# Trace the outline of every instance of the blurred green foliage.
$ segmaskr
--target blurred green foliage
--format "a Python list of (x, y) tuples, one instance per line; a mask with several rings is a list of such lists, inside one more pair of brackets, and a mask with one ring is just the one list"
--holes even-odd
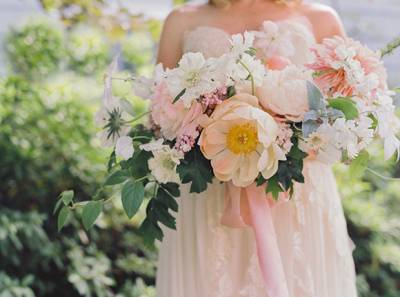
[(37, 78), (43, 75), (47, 75), (57, 69), (64, 54), (63, 49), (63, 37), (61, 29), (57, 24), (51, 21), (43, 19), (32, 21), (21, 26), (12, 28), (5, 38), (5, 49), (9, 57), (9, 61), (12, 61), (12, 66), (17, 73), (33, 78)]
[(110, 55), (110, 46), (103, 34), (99, 30), (89, 27), (79, 26), (70, 32), (67, 44), (67, 51), (70, 61), (71, 68), (76, 71), (85, 74), (89, 74), (100, 71), (104, 71)]
[[(155, 291), (153, 287), (156, 267), (156, 253), (146, 249), (137, 233), (140, 216), (131, 221), (126, 220), (120, 204), (107, 205), (106, 213), (98, 220), (96, 228), (87, 233), (73, 216), (61, 236), (56, 229), (56, 219), (52, 212), (58, 193), (68, 188), (74, 188), (77, 197), (88, 200), (104, 176), (106, 153), (98, 147), (92, 118), (102, 92), (102, 73), (104, 65), (110, 61), (113, 48), (121, 48), (124, 67), (142, 74), (152, 72), (155, 44), (161, 29), (161, 22), (132, 16), (128, 26), (120, 21), (130, 14), (121, 9), (114, 15), (104, 15), (101, 10), (104, 0), (41, 0), (42, 5), (46, 10), (59, 12), (63, 25), (46, 20), (33, 21), (12, 29), (7, 35), (6, 50), (13, 73), (0, 81), (0, 199), (0, 297), (76, 297), (80, 296), (155, 297)], [(400, 211), (400, 183), (396, 181), (385, 181), (368, 172), (360, 179), (352, 179), (345, 166), (338, 166), (336, 170), (351, 237), (356, 245), (355, 256), (360, 297), (396, 297), (400, 295), (400, 222), (398, 218)], [(400, 176), (400, 168), (395, 162), (384, 164), (381, 150), (371, 147), (372, 168), (388, 176)], [(132, 96), (131, 85), (116, 80), (115, 94), (132, 101), (138, 114), (146, 108), (146, 103)], [(122, 71), (118, 76), (125, 76), (127, 72)]]
[[(112, 48), (126, 41), (112, 39), (103, 31), (88, 24), (79, 23), (66, 29), (59, 23), (47, 20), (33, 21), (11, 29), (7, 36), (6, 51), (11, 68), (10, 76), (0, 79), (0, 204), (0, 297), (73, 297), (77, 296), (94, 297), (122, 296), (135, 297), (155, 297), (154, 287), (156, 252), (145, 249), (142, 240), (137, 233), (138, 220), (127, 221), (119, 203), (106, 206), (105, 213), (98, 221), (97, 227), (88, 232), (84, 231), (77, 218), (70, 217), (68, 226), (59, 235), (53, 210), (58, 194), (67, 188), (72, 188), (81, 200), (89, 199), (105, 176), (105, 163), (109, 152), (100, 149), (95, 137), (97, 130), (94, 126), (93, 115), (99, 104), (102, 93), (102, 75), (106, 65), (112, 58)], [(147, 57), (144, 62), (139, 52), (131, 54), (129, 61), (130, 69), (138, 69), (146, 64), (152, 65), (154, 42), (150, 33), (139, 33), (147, 38)], [(130, 83), (118, 82), (116, 94), (131, 100), (137, 113), (146, 109), (146, 103), (133, 96)], [(142, 51), (141, 45), (135, 45), (135, 40), (125, 34), (131, 45), (130, 51)], [(36, 44), (32, 53), (31, 41)]]

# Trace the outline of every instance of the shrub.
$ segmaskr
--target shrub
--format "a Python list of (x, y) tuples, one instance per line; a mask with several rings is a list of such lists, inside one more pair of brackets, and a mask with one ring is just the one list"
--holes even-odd
[(33, 20), (27, 22), (21, 26), (12, 28), (5, 38), (5, 48), (9, 61), (12, 61), (12, 68), (18, 73), (27, 77), (34, 78), (41, 78), (41, 76), (46, 75), (56, 70), (59, 66), (64, 54), (63, 47), (63, 31), (56, 22), (43, 19)]
[(94, 72), (104, 71), (105, 67), (109, 60), (110, 52), (110, 47), (105, 37), (99, 30), (89, 27), (80, 26), (74, 29), (69, 33), (67, 47), (67, 51), (71, 68), (76, 71), (85, 74), (91, 74)]

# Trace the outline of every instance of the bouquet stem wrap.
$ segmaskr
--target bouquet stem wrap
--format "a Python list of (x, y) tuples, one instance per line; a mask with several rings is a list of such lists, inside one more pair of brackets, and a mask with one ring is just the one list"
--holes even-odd
[(221, 221), (222, 224), (234, 228), (244, 228), (250, 226), (253, 230), (255, 235), (258, 258), (260, 267), (265, 283), (268, 295), (272, 297), (289, 297), (288, 288), (276, 236), (275, 230), (273, 225), (271, 209), (273, 201), (266, 193), (264, 187), (258, 187), (254, 184), (244, 188), (236, 187), (230, 182), (226, 183), (225, 202), (225, 209)]

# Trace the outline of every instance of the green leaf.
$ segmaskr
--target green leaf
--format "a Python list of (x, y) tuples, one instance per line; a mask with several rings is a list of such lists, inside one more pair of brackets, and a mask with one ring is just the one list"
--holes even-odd
[(232, 97), (236, 95), (236, 90), (234, 86), (229, 86), (227, 90), (227, 96), (228, 98)]
[(59, 233), (65, 225), (68, 221), (68, 220), (70, 214), (69, 210), (67, 206), (64, 206), (60, 211), (58, 215), (57, 223), (58, 231)]
[(371, 129), (372, 128), (374, 130), (377, 128), (378, 124), (378, 120), (373, 114), (369, 114), (368, 116), (372, 121)]
[(185, 93), (186, 91), (186, 89), (184, 89), (174, 98), (173, 103), (177, 102)]
[(142, 236), (147, 247), (152, 248), (154, 248), (154, 243), (155, 239), (162, 241), (164, 235), (161, 229), (158, 225), (154, 223), (148, 218), (146, 218), (142, 223), (140, 227), (139, 228), (139, 234)]
[(180, 196), (180, 192), (179, 185), (175, 183), (169, 183), (161, 185), (168, 193), (174, 197), (178, 197)]
[(181, 180), (183, 184), (191, 183), (190, 192), (193, 193), (201, 193), (207, 189), (207, 184), (212, 182), (213, 175), (211, 166), (210, 161), (206, 159), (200, 151), (197, 145), (193, 150), (186, 154), (185, 158), (178, 167), (177, 170), (179, 174)]
[(72, 201), (74, 197), (74, 191), (70, 190), (66, 191), (65, 191), (61, 193), (61, 198), (64, 204), (64, 205), (68, 206)]
[(346, 120), (351, 120), (357, 118), (359, 113), (355, 103), (349, 98), (343, 97), (338, 97), (340, 98), (329, 99), (328, 102), (329, 106), (335, 109), (342, 111), (345, 116)]
[(283, 190), (279, 184), (277, 175), (275, 175), (269, 179), (268, 180), (267, 182), (266, 193), (271, 193), (273, 198), (276, 200), (279, 198), (279, 193), (283, 192)]
[(56, 203), (56, 204), (53, 210), (53, 215), (55, 215), (60, 208), (62, 206), (63, 202), (60, 196), (58, 197), (60, 197)]
[(84, 226), (87, 231), (91, 228), (102, 211), (103, 203), (99, 201), (90, 201), (84, 206), (82, 214), (82, 221)]
[(173, 196), (171, 196), (171, 194), (162, 188), (160, 187), (158, 190), (156, 198), (156, 200), (163, 204), (172, 210), (176, 212), (178, 211), (179, 206), (177, 202)]
[(114, 149), (110, 156), (108, 162), (107, 167), (107, 171), (110, 172), (113, 167), (116, 163), (116, 153)]
[(140, 207), (143, 201), (144, 197), (144, 188), (143, 183), (139, 182), (131, 181), (127, 181), (124, 185), (121, 192), (122, 205), (129, 219), (130, 219), (136, 214)]
[(260, 173), (256, 179), (256, 185), (259, 186), (260, 186), (266, 183), (267, 181)]
[(127, 179), (129, 176), (128, 172), (124, 170), (119, 170), (109, 175), (105, 183), (106, 186), (110, 186), (120, 184), (127, 180)]
[(393, 91), (398, 94), (400, 93), (400, 87), (396, 87), (398, 88), (395, 88), (391, 91)]
[(176, 229), (176, 221), (175, 217), (170, 214), (164, 204), (161, 203), (156, 200), (153, 206), (154, 208), (154, 212), (158, 220), (159, 221), (163, 224), (169, 228), (174, 229)]
[(366, 169), (368, 165), (369, 159), (369, 153), (365, 150), (360, 152), (356, 158), (351, 162), (349, 169), (350, 176), (352, 179), (356, 179), (362, 176)]

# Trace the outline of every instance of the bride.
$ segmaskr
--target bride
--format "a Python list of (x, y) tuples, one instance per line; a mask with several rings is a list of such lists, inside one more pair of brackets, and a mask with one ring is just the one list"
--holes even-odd
[[(236, 229), (222, 225), (220, 220), (224, 207), (224, 186), (216, 181), (202, 194), (190, 194), (187, 187), (182, 186), (182, 196), (179, 200), (180, 210), (177, 216), (177, 231), (165, 230), (165, 238), (161, 245), (157, 279), (158, 297), (281, 297), (356, 297), (354, 264), (352, 256), (353, 245), (348, 235), (338, 190), (330, 166), (309, 158), (304, 165), (305, 184), (296, 184), (292, 200), (277, 203), (272, 210), (273, 226), (275, 230), (285, 279), (280, 285), (286, 293), (277, 296), (265, 286), (258, 262), (254, 236), (249, 228)], [(211, 0), (208, 4), (183, 6), (170, 14), (166, 21), (161, 39), (158, 59), (165, 67), (174, 68), (184, 52), (202, 52), (206, 57), (219, 56), (230, 49), (229, 35), (248, 31), (255, 31), (268, 37), (274, 51), (298, 65), (307, 63), (310, 58), (309, 47), (327, 37), (345, 34), (341, 23), (335, 12), (325, 6), (298, 1), (272, 0)]]

